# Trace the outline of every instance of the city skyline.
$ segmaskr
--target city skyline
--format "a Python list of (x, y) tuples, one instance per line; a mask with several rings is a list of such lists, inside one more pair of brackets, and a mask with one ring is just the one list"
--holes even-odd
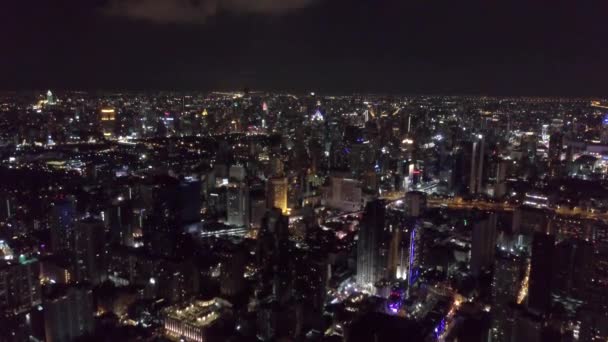
[(607, 2), (529, 0), (21, 0), (0, 2), (0, 304), (0, 342), (98, 342), (119, 341), (194, 342), (608, 342), (608, 86)]

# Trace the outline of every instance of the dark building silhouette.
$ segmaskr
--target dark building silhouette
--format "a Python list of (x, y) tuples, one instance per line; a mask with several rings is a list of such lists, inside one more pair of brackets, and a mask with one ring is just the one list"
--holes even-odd
[(550, 309), (551, 303), (551, 297), (553, 273), (553, 266), (555, 251), (555, 236), (543, 233), (535, 233), (533, 238), (532, 247), (532, 254), (528, 296), (528, 307), (532, 310), (541, 313), (545, 313)]

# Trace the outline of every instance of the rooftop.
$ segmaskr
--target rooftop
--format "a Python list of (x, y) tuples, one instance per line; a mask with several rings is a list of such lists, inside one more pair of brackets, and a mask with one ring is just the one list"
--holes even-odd
[(174, 319), (198, 327), (204, 327), (209, 326), (219, 319), (226, 310), (230, 310), (233, 306), (229, 302), (220, 298), (215, 298), (208, 301), (194, 301), (187, 304), (175, 305), (166, 309), (166, 318)]

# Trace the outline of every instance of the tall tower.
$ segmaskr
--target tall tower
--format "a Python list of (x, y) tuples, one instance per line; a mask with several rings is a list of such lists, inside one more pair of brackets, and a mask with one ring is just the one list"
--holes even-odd
[(115, 109), (111, 108), (101, 109), (100, 115), (100, 119), (101, 129), (103, 134), (105, 138), (113, 138), (116, 126), (116, 114)]
[(227, 189), (227, 220), (229, 225), (234, 226), (249, 226), (249, 192), (247, 186), (241, 183), (231, 184)]
[(69, 341), (92, 334), (94, 330), (94, 322), (93, 311), (94, 313), (92, 290), (86, 287), (77, 285), (58, 289), (44, 303), (44, 316), (46, 340), (50, 342)]
[(488, 270), (492, 265), (494, 260), (496, 240), (496, 235), (497, 217), (495, 213), (488, 213), (481, 216), (473, 226), (471, 256), (471, 270), (474, 277), (479, 277), (483, 271)]
[(28, 312), (32, 307), (41, 304), (41, 291), (39, 278), (40, 266), (36, 259), (29, 259), (22, 255), (17, 261), (4, 261), (0, 262), (0, 315), (5, 316), (12, 316)]
[(273, 177), (268, 180), (268, 202), (267, 204), (269, 209), (274, 208), (279, 208), (284, 214), (287, 210), (288, 181), (286, 177)]
[(385, 224), (385, 205), (383, 201), (375, 200), (367, 204), (359, 231), (357, 245), (357, 274), (356, 278), (359, 285), (373, 293), (374, 284), (381, 279), (384, 275), (383, 271), (387, 264), (382, 255), (380, 247), (383, 241), (383, 235)]
[(553, 271), (553, 261), (555, 253), (555, 237), (544, 233), (536, 232), (533, 237), (530, 274), (528, 296), (528, 306), (530, 309), (540, 313), (544, 313), (550, 308), (551, 300), (552, 281)]
[(414, 284), (417, 278), (417, 274), (421, 263), (421, 237), (422, 232), (421, 229), (421, 223), (419, 220), (415, 220), (409, 231), (408, 259), (407, 268), (408, 294), (410, 289)]
[(485, 141), (483, 135), (479, 134), (476, 140), (473, 141), (470, 161), (469, 192), (471, 194), (476, 194), (482, 191), (483, 172), (484, 166)]
[(54, 105), (55, 103), (55, 99), (51, 90), (48, 90), (46, 96), (46, 100), (48, 105)]
[(76, 214), (75, 201), (73, 197), (65, 197), (55, 201), (51, 210), (51, 247), (54, 253), (61, 251), (70, 250), (73, 248), (74, 234), (74, 222)]
[(422, 215), (426, 209), (426, 194), (422, 192), (416, 191), (411, 191), (406, 193), (405, 197), (405, 201), (406, 215), (412, 217), (418, 217)]
[(258, 266), (260, 270), (260, 293), (268, 294), (279, 302), (283, 303), (288, 299), (290, 294), (289, 287), (291, 281), (289, 244), (288, 217), (284, 216), (278, 208), (272, 208), (265, 216), (262, 221), (262, 225), (258, 234), (256, 255)]
[(105, 234), (103, 222), (90, 218), (75, 223), (75, 246), (74, 250), (76, 258), (75, 271), (76, 280), (88, 282), (96, 286), (105, 279)]
[(559, 163), (561, 158), (562, 150), (564, 146), (563, 143), (563, 135), (559, 132), (554, 132), (549, 138), (549, 165), (552, 168), (556, 167)]
[(484, 168), (485, 140), (482, 134), (478, 135), (472, 140), (463, 141), (461, 147), (455, 166), (454, 173), (455, 181), (458, 183), (454, 184), (459, 187), (460, 192), (470, 194), (476, 194), (482, 191)]
[(602, 143), (608, 143), (608, 113), (603, 116), (602, 121), (601, 140)]

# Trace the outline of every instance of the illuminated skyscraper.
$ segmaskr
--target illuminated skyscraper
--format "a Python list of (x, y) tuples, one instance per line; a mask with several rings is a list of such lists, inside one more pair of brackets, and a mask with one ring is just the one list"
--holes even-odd
[(46, 104), (49, 105), (54, 105), (56, 103), (55, 98), (51, 90), (48, 90), (46, 96)]
[(284, 214), (287, 210), (288, 181), (286, 177), (276, 177), (268, 179), (268, 183), (267, 200), (268, 200), (267, 205), (269, 209), (274, 208), (279, 208)]
[(115, 109), (111, 108), (105, 108), (100, 110), (100, 123), (102, 132), (105, 138), (113, 138), (115, 133), (116, 123), (116, 113)]

